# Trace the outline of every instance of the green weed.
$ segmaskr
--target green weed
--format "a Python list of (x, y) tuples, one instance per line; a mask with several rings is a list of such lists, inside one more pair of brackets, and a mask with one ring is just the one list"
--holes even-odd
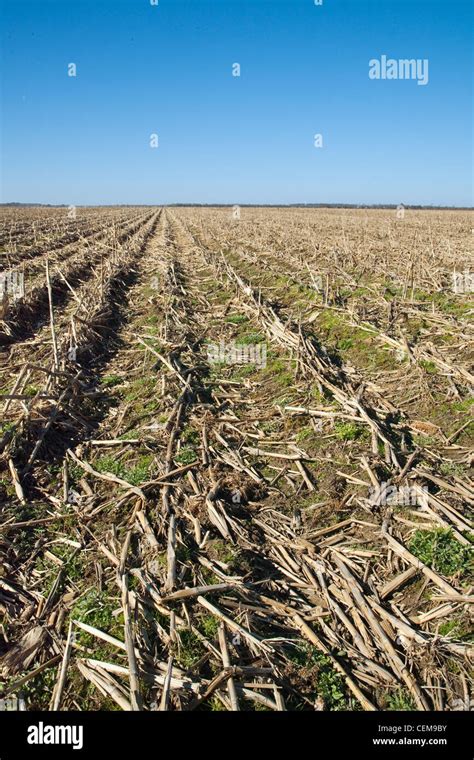
[(409, 545), (410, 551), (425, 564), (443, 575), (450, 576), (456, 573), (465, 573), (472, 564), (473, 550), (459, 543), (453, 535), (451, 529), (440, 529), (431, 530), (417, 530), (414, 535)]

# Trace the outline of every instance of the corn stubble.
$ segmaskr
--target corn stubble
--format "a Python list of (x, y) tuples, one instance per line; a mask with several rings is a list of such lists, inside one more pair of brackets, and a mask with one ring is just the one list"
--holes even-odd
[[(80, 208), (72, 219), (60, 208), (3, 209), (0, 224), (2, 270), (22, 272), (25, 294), (5, 293), (0, 312), (0, 553), (0, 656), (1, 696), (22, 695), (27, 709), (82, 710), (453, 710), (472, 706), (472, 475), (473, 327), (469, 216), (466, 211), (405, 211), (402, 219), (392, 210), (242, 208), (239, 219), (227, 208), (143, 208)], [(216, 361), (211, 346), (240, 346), (239, 362)]]

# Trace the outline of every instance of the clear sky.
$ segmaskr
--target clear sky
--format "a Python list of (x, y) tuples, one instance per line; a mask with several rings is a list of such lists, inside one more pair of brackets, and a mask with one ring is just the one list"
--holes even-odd
[[(320, 7), (311, 0), (162, 0), (155, 6), (148, 0), (2, 0), (2, 201), (79, 204), (200, 202), (205, 203), (268, 203), (325, 202), (472, 205), (472, 6), (470, 0), (324, 0)], [(395, 59), (429, 59), (429, 81), (425, 86), (412, 79), (369, 79), (369, 61), (384, 56)], [(69, 63), (76, 63), (77, 77), (67, 76)], [(232, 76), (232, 64), (240, 63), (241, 77)], [(158, 134), (158, 148), (149, 147), (151, 134)], [(314, 147), (314, 134), (322, 134), (322, 148)]]

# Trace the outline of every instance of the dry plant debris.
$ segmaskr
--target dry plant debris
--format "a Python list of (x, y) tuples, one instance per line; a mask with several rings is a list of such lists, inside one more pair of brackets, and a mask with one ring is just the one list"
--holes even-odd
[(452, 292), (453, 274), (469, 267), (462, 243), (471, 226), (466, 212), (417, 210), (401, 220), (384, 210), (245, 209), (237, 221), (227, 209), (84, 209), (73, 222), (60, 209), (3, 209), (0, 228), (3, 268), (22, 272), (25, 289), (21, 298), (4, 297), (0, 314), (0, 648), (1, 696), (24, 694), (28, 709), (81, 710), (456, 710), (473, 705), (472, 566), (473, 305), (470, 292)]

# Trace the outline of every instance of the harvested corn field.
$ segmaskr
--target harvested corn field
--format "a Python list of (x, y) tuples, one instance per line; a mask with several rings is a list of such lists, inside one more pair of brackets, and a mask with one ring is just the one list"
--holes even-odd
[(465, 710), (472, 706), (472, 607), (474, 335), (469, 213), (462, 211), (367, 209), (125, 207), (79, 209), (72, 220), (62, 208), (3, 209), (0, 224), (3, 293), (0, 316), (0, 665), (2, 698), (22, 696), (28, 709), (184, 711)]

